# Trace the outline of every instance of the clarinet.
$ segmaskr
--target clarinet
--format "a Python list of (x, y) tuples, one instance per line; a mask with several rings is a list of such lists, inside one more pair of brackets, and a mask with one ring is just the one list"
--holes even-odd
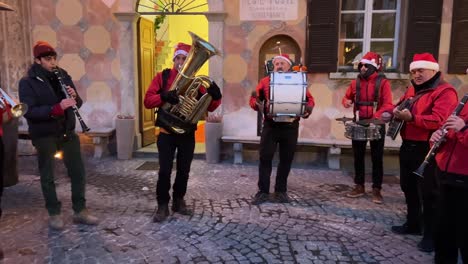
[[(430, 162), (437, 152), (442, 143), (445, 141), (445, 138), (449, 131), (445, 128), (445, 124), (442, 128), (442, 133), (441, 138), (437, 141), (435, 142), (427, 154), (424, 160), (417, 170), (413, 172), (415, 174), (423, 178), (423, 174), (426, 167)], [(468, 93), (464, 95), (464, 96), (459, 103), (451, 115), (452, 116), (458, 116), (462, 110), (465, 104), (468, 100)]]
[[(61, 87), (62, 91), (65, 95), (67, 99), (71, 98), (71, 97), (67, 90), (65, 83), (63, 82), (62, 75), (60, 71), (60, 69), (56, 68), (53, 71), (54, 73), (57, 77)], [(86, 132), (90, 130), (90, 128), (86, 125), (81, 116), (76, 105), (75, 104), (72, 108), (74, 113), (78, 120), (81, 126), (83, 132)]]

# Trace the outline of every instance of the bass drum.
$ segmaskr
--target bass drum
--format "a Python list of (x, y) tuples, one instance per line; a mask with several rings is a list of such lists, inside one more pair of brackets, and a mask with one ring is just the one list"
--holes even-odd
[(270, 75), (270, 87), (269, 110), (269, 115), (274, 118), (283, 116), (290, 117), (300, 117), (304, 115), (307, 100), (306, 96), (307, 88), (306, 72), (289, 72), (285, 73), (281, 72), (272, 72)]

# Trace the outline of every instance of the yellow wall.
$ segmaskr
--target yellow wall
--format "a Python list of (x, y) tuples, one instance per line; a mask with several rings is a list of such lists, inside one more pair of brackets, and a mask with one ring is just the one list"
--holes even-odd
[[(205, 40), (209, 41), (208, 36), (208, 22), (205, 16), (201, 15), (192, 16), (178, 15), (173, 15), (166, 18), (169, 26), (168, 31), (169, 46), (171, 47), (171, 53), (167, 57), (166, 61), (171, 63), (165, 67), (172, 67), (172, 63), (173, 47), (179, 42), (183, 42), (188, 44), (192, 43), (191, 37), (188, 33), (189, 30)], [(206, 63), (200, 70), (197, 75), (203, 74), (204, 75), (208, 75), (208, 63)]]

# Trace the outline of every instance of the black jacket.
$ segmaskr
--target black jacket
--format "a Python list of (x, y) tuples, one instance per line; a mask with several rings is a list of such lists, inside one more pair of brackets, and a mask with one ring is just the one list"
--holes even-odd
[[(34, 63), (30, 68), (26, 77), (22, 78), (19, 83), (19, 97), (21, 102), (28, 105), (28, 111), (24, 116), (27, 120), (29, 127), (29, 133), (32, 139), (53, 136), (59, 136), (74, 131), (76, 122), (75, 115), (71, 107), (65, 110), (63, 116), (57, 117), (51, 116), (51, 112), (55, 104), (60, 103), (62, 99), (66, 98), (65, 94), (61, 91), (61, 87), (57, 79), (52, 73), (48, 73), (43, 69), (41, 65)], [(71, 78), (65, 70), (61, 69), (62, 75), (62, 79), (65, 84), (76, 90)], [(76, 102), (79, 109), (83, 102), (77, 93)]]

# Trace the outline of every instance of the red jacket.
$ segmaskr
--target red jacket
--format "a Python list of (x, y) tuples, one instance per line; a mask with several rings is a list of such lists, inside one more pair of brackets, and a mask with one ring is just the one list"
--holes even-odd
[[(12, 118), (11, 108), (9, 104), (6, 104), (6, 110), (2, 108), (0, 108), (0, 137), (3, 136), (3, 118), (6, 112), (6, 116), (8, 120)], [(5, 121), (7, 121), (6, 119)]]
[[(267, 76), (263, 78), (262, 78), (258, 84), (256, 88), (256, 90), (255, 94), (252, 94), (250, 98), (249, 103), (250, 107), (256, 111), (259, 111), (257, 103), (256, 105), (256, 100), (262, 93), (264, 96), (264, 100), (267, 101), (270, 97), (270, 78), (271, 77)], [(312, 107), (316, 106), (315, 105), (314, 99), (309, 90), (307, 90), (306, 93), (307, 106)], [(268, 106), (270, 105), (267, 103), (265, 104), (266, 108), (265, 113), (269, 112)]]
[(441, 81), (438, 86), (432, 89), (419, 91), (416, 95), (413, 86), (409, 87), (400, 100), (400, 102), (421, 93), (425, 93), (412, 105), (411, 112), (413, 116), (413, 121), (405, 122), (400, 132), (403, 140), (428, 141), (432, 133), (436, 130), (441, 127), (443, 123), (451, 113), (451, 112), (456, 106), (458, 102), (457, 92), (448, 82)]
[(438, 151), (435, 158), (439, 169), (445, 172), (463, 175), (468, 177), (468, 162), (467, 158), (468, 150), (468, 108), (466, 105), (459, 116), (464, 120), (466, 125), (461, 131), (457, 132), (451, 130), (447, 133), (445, 142), (443, 142)]
[[(362, 105), (356, 106), (356, 84), (357, 80), (353, 80), (347, 90), (345, 95), (342, 100), (343, 106), (347, 100), (351, 100), (354, 104), (354, 112), (359, 109), (359, 119), (380, 118), (383, 112), (392, 112), (393, 108), (393, 99), (390, 84), (386, 78), (382, 78), (380, 85), (378, 101), (377, 110), (374, 114), (374, 110), (373, 106)], [(375, 98), (375, 87), (378, 75), (375, 71), (367, 80), (360, 77), (360, 102), (373, 102)]]
[[(162, 90), (167, 90), (170, 88), (178, 73), (178, 71), (174, 68), (172, 68), (169, 75), (166, 86), (165, 88), (162, 88), (163, 82), (162, 76), (162, 72), (160, 72), (155, 76), (150, 85), (147, 91), (144, 99), (144, 103), (145, 107), (149, 109), (158, 107), (162, 106), (165, 102), (161, 100), (160, 94)], [(208, 111), (212, 112), (221, 104), (221, 100), (213, 100), (208, 107)], [(206, 94), (206, 87), (200, 86), (199, 90), (202, 94)]]

